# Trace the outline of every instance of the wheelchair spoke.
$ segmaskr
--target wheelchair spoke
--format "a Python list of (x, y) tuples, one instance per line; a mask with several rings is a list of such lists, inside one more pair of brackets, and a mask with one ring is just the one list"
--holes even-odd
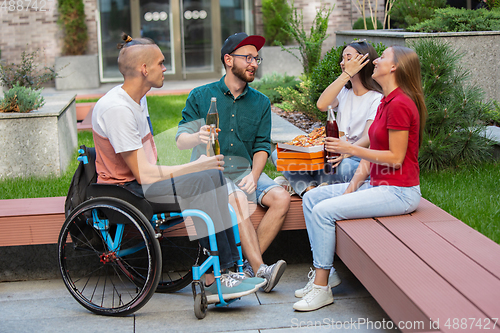
[[(88, 201), (76, 208), (68, 217), (61, 231), (58, 245), (60, 272), (69, 291), (78, 302), (89, 310), (99, 314), (110, 315), (123, 315), (131, 313), (143, 306), (153, 294), (159, 279), (161, 263), (160, 249), (153, 230), (149, 223), (136, 208), (121, 200), (109, 198), (96, 198)], [(99, 229), (94, 228), (92, 220), (87, 223), (88, 215), (100, 220)], [(109, 237), (110, 242), (105, 241)]]

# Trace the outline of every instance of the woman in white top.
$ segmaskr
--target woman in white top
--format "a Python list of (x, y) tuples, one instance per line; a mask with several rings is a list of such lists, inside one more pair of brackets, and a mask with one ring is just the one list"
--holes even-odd
[[(375, 117), (382, 95), (382, 90), (379, 84), (371, 78), (374, 66), (372, 62), (378, 55), (372, 45), (364, 41), (354, 41), (344, 47), (340, 64), (343, 73), (324, 90), (317, 102), (318, 109), (325, 112), (330, 104), (338, 110), (336, 114), (340, 137), (344, 136), (346, 140), (353, 144), (365, 147), (369, 147), (368, 130)], [(323, 183), (333, 184), (350, 182), (360, 162), (358, 157), (344, 154), (333, 160), (333, 164), (336, 168), (336, 173), (331, 175), (325, 174), (323, 170), (317, 171), (285, 171), (283, 174), (297, 194), (301, 197), (309, 190)], [(357, 54), (366, 55), (359, 60), (367, 63), (358, 73), (353, 69), (360, 65), (354, 60)], [(276, 160), (277, 156), (276, 150), (273, 154), (273, 159)]]

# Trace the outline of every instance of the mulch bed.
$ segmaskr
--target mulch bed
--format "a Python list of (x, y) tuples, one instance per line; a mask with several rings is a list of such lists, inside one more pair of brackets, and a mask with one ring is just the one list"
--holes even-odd
[(297, 111), (289, 112), (290, 111), (285, 111), (275, 106), (271, 106), (272, 111), (302, 130), (307, 133), (311, 132), (316, 128), (324, 126), (322, 122), (312, 119), (306, 115), (301, 112)]

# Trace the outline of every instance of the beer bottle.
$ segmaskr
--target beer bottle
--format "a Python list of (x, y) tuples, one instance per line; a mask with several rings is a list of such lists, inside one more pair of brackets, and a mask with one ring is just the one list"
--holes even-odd
[(217, 104), (216, 97), (212, 97), (210, 107), (207, 114), (206, 121), (206, 125), (210, 125), (214, 124), (216, 128), (219, 128), (219, 120), (217, 108)]
[[(330, 137), (339, 138), (339, 132), (338, 127), (332, 105), (329, 105), (328, 108), (327, 120), (325, 129), (326, 133), (326, 137)], [(331, 159), (340, 155), (340, 154), (329, 152), (326, 151), (326, 144), (325, 146), (324, 170), (326, 174), (335, 174), (336, 170), (332, 165)]]
[(220, 146), (219, 141), (217, 135), (216, 128), (214, 124), (211, 124), (210, 127), (209, 143), (207, 145), (207, 156), (212, 156), (221, 154), (220, 153)]

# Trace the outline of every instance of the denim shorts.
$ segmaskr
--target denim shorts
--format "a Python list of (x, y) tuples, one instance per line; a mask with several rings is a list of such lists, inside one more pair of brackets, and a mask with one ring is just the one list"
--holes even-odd
[[(262, 199), (266, 193), (268, 193), (272, 188), (277, 187), (281, 187), (265, 173), (261, 173), (257, 183), (257, 187), (255, 192), (251, 194), (247, 194), (248, 200), (251, 201), (256, 202), (263, 207), (267, 207), (262, 204)], [(233, 181), (228, 178), (226, 178), (228, 193), (229, 196), (236, 191), (239, 191), (246, 194), (246, 193), (237, 186)]]

